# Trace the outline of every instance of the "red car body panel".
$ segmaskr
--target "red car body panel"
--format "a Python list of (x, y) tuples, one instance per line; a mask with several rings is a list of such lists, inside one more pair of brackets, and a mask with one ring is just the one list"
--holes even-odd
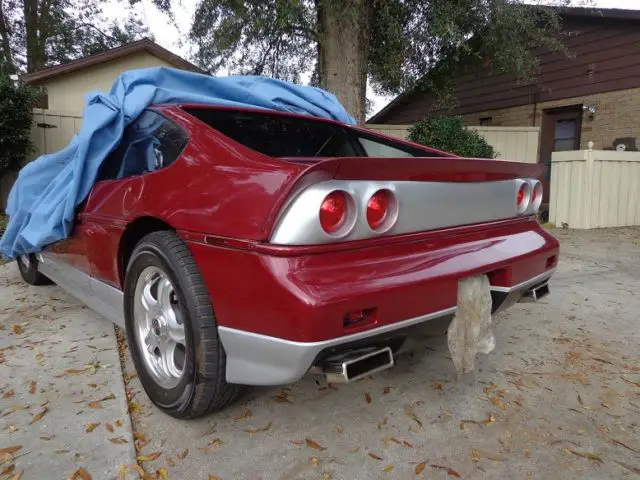
[[(97, 182), (81, 210), (71, 237), (50, 247), (76, 267), (103, 282), (122, 290), (123, 268), (119, 259), (123, 234), (130, 223), (147, 216), (167, 223), (187, 242), (207, 286), (220, 326), (301, 342), (313, 342), (342, 336), (456, 306), (456, 285), (460, 278), (480, 273), (489, 274), (492, 285), (510, 287), (555, 267), (559, 243), (531, 216), (475, 225), (348, 242), (305, 246), (280, 246), (267, 243), (281, 209), (292, 193), (312, 183), (330, 179), (399, 180), (453, 182), (479, 182), (541, 176), (542, 167), (537, 165), (464, 159), (458, 157), (381, 159), (377, 158), (275, 159), (256, 152), (217, 132), (176, 106), (162, 106), (155, 108), (188, 132), (189, 142), (178, 161), (155, 172), (123, 179)], [(342, 320), (349, 311), (369, 311), (367, 321), (349, 329)]]

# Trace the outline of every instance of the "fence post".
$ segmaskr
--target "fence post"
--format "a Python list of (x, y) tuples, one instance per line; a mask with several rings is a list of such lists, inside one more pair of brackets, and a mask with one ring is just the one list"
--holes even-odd
[(584, 205), (584, 229), (591, 229), (593, 226), (593, 213), (592, 209), (593, 207), (594, 187), (593, 183), (594, 169), (594, 154), (593, 152), (594, 142), (590, 140), (587, 145), (588, 149), (585, 153), (586, 164), (585, 162), (586, 174)]

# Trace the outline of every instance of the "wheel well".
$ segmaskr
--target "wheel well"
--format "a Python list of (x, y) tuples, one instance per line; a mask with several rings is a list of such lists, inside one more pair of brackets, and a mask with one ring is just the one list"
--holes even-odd
[(152, 232), (166, 230), (175, 230), (167, 223), (155, 217), (141, 217), (128, 224), (120, 240), (118, 259), (118, 272), (121, 285), (124, 286), (124, 279), (128, 262), (135, 247), (143, 237)]

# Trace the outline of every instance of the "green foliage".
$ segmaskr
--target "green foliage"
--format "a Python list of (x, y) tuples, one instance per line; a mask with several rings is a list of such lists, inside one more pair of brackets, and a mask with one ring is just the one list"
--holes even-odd
[(30, 131), (32, 120), (32, 109), (38, 97), (38, 90), (22, 86), (16, 87), (9, 79), (0, 77), (0, 177), (5, 171), (19, 168), (23, 164), (30, 147)]
[(413, 125), (409, 131), (409, 140), (424, 145), (465, 157), (476, 158), (495, 158), (497, 154), (491, 145), (477, 132), (473, 130), (465, 129), (462, 117), (455, 117), (435, 116), (423, 120)]
[(104, 17), (105, 1), (100, 0), (3, 0), (0, 3), (3, 15), (0, 15), (0, 70), (6, 73), (21, 72), (32, 72), (53, 65), (66, 62), (83, 56), (119, 46), (148, 35), (148, 31), (126, 0), (121, 0), (120, 8), (122, 21), (108, 23)]
[[(383, 94), (394, 94), (418, 86), (435, 91), (446, 100), (460, 68), (514, 73), (524, 81), (536, 74), (537, 60), (530, 50), (541, 46), (555, 51), (563, 47), (559, 40), (560, 24), (557, 10), (502, 0), (370, 0), (369, 19), (362, 22), (353, 22), (353, 29), (365, 28), (369, 36), (368, 49), (362, 53), (368, 57), (368, 72), (364, 72), (377, 92)], [(340, 0), (338, 9), (335, 0), (200, 0), (189, 37), (196, 43), (196, 61), (204, 68), (214, 72), (224, 67), (234, 73), (257, 73), (290, 80), (297, 80), (301, 72), (317, 63), (318, 15), (319, 5), (332, 11), (334, 15), (347, 15), (344, 9), (355, 8), (355, 0)], [(315, 72), (313, 83), (322, 84)], [(568, 0), (555, 0), (560, 5)], [(335, 62), (347, 61), (336, 57)]]

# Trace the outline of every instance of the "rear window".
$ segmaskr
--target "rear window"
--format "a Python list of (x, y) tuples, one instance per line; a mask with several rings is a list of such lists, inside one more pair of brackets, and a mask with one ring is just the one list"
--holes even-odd
[(316, 120), (265, 113), (228, 110), (185, 108), (187, 112), (236, 142), (263, 154), (274, 157), (390, 157), (439, 156), (433, 153), (396, 142), (367, 135), (340, 125)]

